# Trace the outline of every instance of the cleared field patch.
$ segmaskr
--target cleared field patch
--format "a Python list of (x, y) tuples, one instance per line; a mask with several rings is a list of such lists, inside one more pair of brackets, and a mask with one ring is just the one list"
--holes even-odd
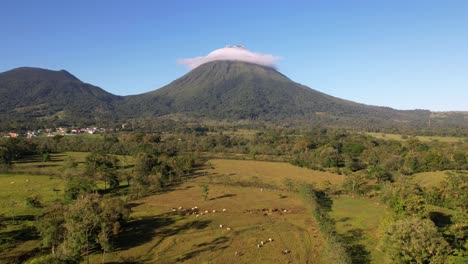
[(64, 183), (62, 179), (58, 177), (52, 177), (40, 175), (0, 174), (0, 214), (9, 215), (9, 214), (24, 215), (33, 215), (40, 212), (40, 209), (28, 207), (26, 204), (26, 198), (33, 195), (38, 195), (42, 204), (47, 204), (54, 200), (63, 198), (63, 191)]
[(351, 248), (352, 255), (355, 263), (384, 263), (384, 256), (375, 248), (377, 244), (377, 229), (385, 214), (385, 206), (380, 204), (374, 200), (361, 198), (343, 197), (333, 198), (333, 205), (331, 215), (336, 220), (336, 227), (339, 235), (345, 242), (345, 246)]
[(61, 153), (54, 153), (50, 154), (50, 161), (42, 161), (42, 157), (39, 155), (28, 157), (14, 163), (12, 172), (22, 174), (29, 174), (46, 175), (50, 176), (55, 175), (59, 175), (65, 163), (68, 158), (72, 158), (76, 162), (77, 162), (80, 169), (81, 164), (85, 162), (86, 156), (90, 154), (87, 152), (65, 152)]
[(333, 184), (341, 184), (344, 178), (342, 175), (326, 172), (316, 171), (305, 168), (294, 166), (288, 163), (241, 160), (233, 160), (215, 159), (209, 161), (208, 164), (211, 164), (211, 168), (207, 168), (205, 171), (207, 175), (211, 175), (227, 177), (238, 180), (252, 180), (253, 177), (256, 177), (265, 183), (274, 185), (281, 188), (285, 188), (284, 183), (286, 177), (296, 182), (305, 183), (313, 183), (317, 184), (325, 181), (329, 181)]
[(427, 172), (417, 173), (412, 176), (412, 180), (420, 185), (424, 187), (430, 187), (439, 186), (442, 181), (447, 177), (447, 171), (437, 171), (433, 172)]
[[(465, 139), (460, 137), (430, 136), (416, 136), (416, 138), (423, 142), (437, 141), (446, 143), (450, 143), (459, 142), (464, 140)], [(376, 138), (382, 139), (395, 140), (401, 140), (403, 141), (407, 139), (402, 138), (401, 134), (380, 133), (367, 132), (366, 134)]]

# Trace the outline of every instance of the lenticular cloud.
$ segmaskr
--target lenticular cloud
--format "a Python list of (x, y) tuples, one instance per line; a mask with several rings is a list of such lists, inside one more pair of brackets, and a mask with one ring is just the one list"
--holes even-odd
[(227, 46), (224, 48), (218, 49), (213, 51), (206, 56), (197, 57), (193, 58), (183, 59), (178, 60), (178, 63), (185, 66), (190, 69), (193, 69), (205, 63), (213, 61), (222, 60), (240, 61), (247, 62), (269, 67), (276, 68), (276, 64), (280, 59), (279, 57), (268, 54), (255, 53), (249, 50), (242, 46)]

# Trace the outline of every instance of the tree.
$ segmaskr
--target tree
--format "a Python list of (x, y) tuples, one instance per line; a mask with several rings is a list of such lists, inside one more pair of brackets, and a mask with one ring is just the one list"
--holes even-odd
[(77, 199), (80, 194), (82, 195), (91, 193), (97, 189), (97, 187), (94, 181), (83, 177), (76, 176), (71, 178), (70, 178), (66, 184), (65, 189), (65, 200), (69, 201)]
[(353, 195), (360, 194), (363, 192), (367, 185), (368, 180), (365, 174), (360, 172), (356, 172), (344, 177), (343, 187), (348, 191), (352, 193)]
[(43, 162), (47, 162), (51, 160), (51, 157), (49, 153), (48, 152), (44, 152), (42, 155), (42, 160)]
[(202, 197), (205, 199), (203, 200), (207, 200), (208, 198), (209, 192), (209, 188), (208, 184), (201, 184), (200, 186)]
[(381, 235), (379, 243), (379, 248), (386, 253), (393, 263), (444, 263), (450, 250), (449, 245), (438, 231), (433, 222), (427, 219), (421, 219), (417, 217), (409, 217), (386, 224), (381, 227)]
[(441, 190), (443, 199), (445, 204), (453, 208), (457, 208), (466, 214), (468, 207), (468, 171), (458, 171), (456, 172), (447, 172), (447, 178), (441, 184)]
[(116, 170), (117, 170), (119, 161), (115, 156), (110, 155), (106, 154), (92, 153), (86, 157), (85, 166), (85, 174), (87, 175), (104, 181), (104, 189), (108, 188), (107, 187), (107, 182), (113, 181), (114, 187), (118, 186), (118, 178)]
[(158, 165), (159, 163), (158, 159), (156, 156), (143, 152), (141, 152), (136, 155), (135, 159), (135, 163), (134, 170), (136, 174), (146, 176), (152, 173), (154, 167)]
[(378, 166), (370, 165), (367, 170), (370, 177), (376, 179), (378, 183), (382, 182), (383, 181), (389, 181), (392, 179), (392, 175), (384, 169)]
[(110, 198), (102, 201), (100, 205), (101, 209), (100, 217), (101, 219), (100, 227), (100, 231), (98, 235), (98, 242), (101, 248), (102, 252), (102, 261), (104, 264), (105, 256), (106, 252), (112, 250), (112, 243), (115, 237), (120, 231), (122, 225), (128, 217), (130, 212), (125, 203), (122, 199), (118, 198)]
[(88, 256), (87, 263), (89, 263), (89, 255), (90, 251), (95, 245), (100, 224), (101, 221), (100, 216), (101, 209), (99, 205), (99, 195), (95, 194), (90, 194), (78, 199), (75, 203), (71, 204), (65, 214), (66, 239), (62, 245), (61, 249), (65, 256), (75, 259), (80, 258), (83, 254)]
[(42, 216), (38, 218), (36, 226), (42, 239), (42, 245), (46, 247), (50, 247), (52, 255), (56, 255), (56, 249), (63, 241), (65, 237), (64, 217), (65, 207), (61, 204), (58, 203), (48, 206)]

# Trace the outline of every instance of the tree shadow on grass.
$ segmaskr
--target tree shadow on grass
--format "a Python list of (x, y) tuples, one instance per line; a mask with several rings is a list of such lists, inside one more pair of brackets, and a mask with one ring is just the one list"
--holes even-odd
[(344, 217), (337, 219), (336, 222), (348, 222), (346, 221), (350, 220), (352, 219), (350, 217)]
[(429, 214), (429, 218), (433, 221), (436, 226), (440, 228), (440, 227), (444, 227), (448, 226), (452, 224), (451, 215), (449, 215), (439, 212), (430, 212)]
[(127, 223), (124, 228), (123, 232), (121, 233), (116, 241), (116, 248), (123, 250), (138, 246), (146, 243), (152, 240), (158, 228), (170, 225), (174, 223), (173, 219), (166, 217), (144, 217), (144, 218), (133, 220)]
[(343, 234), (338, 234), (338, 237), (340, 240), (351, 258), (352, 263), (360, 264), (364, 264), (371, 263), (370, 256), (370, 252), (366, 248), (366, 247), (360, 243), (363, 239), (363, 235), (364, 233), (362, 229), (352, 229)]
[(235, 194), (222, 194), (224, 195), (219, 195), (221, 196), (214, 197), (208, 200), (215, 200), (225, 198), (238, 196)]
[(13, 231), (0, 232), (0, 252), (5, 250), (8, 249), (13, 248), (20, 244), (30, 240), (34, 240), (39, 239), (39, 235), (35, 227), (29, 226), (30, 227), (25, 227), (20, 229), (12, 230)]
[(179, 226), (173, 226), (175, 221), (170, 215), (165, 214), (153, 217), (146, 217), (128, 222), (124, 228), (124, 230), (119, 236), (116, 242), (116, 248), (120, 250), (125, 250), (134, 247), (139, 246), (151, 241), (156, 237), (164, 238), (165, 237), (176, 235), (184, 231), (191, 229), (205, 229), (212, 221), (199, 221), (199, 220), (188, 222)]
[(224, 249), (228, 247), (228, 244), (229, 240), (227, 237), (223, 236), (224, 237), (219, 237), (209, 242), (206, 242), (198, 244), (194, 246), (195, 249), (189, 252), (184, 254), (176, 260), (179, 262), (182, 262), (190, 259), (204, 252), (211, 252)]

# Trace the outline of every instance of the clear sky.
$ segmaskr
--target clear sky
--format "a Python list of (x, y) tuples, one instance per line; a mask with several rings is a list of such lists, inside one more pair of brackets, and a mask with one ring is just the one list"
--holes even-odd
[(293, 80), (323, 92), (342, 98), (368, 104), (387, 106), (399, 109), (461, 110), (468, 111), (468, 1), (397, 0), (341, 1), (218, 1), (184, 1), (180, 0), (162, 1), (80, 1), (16, 0), (2, 2), (0, 6), (0, 72), (22, 66), (31, 66), (56, 70), (65, 69), (84, 81), (101, 87), (110, 92), (121, 95), (136, 94), (159, 88), (188, 72), (186, 68), (176, 63), (178, 59), (202, 56), (227, 45), (245, 45), (249, 50), (281, 57), (278, 69)]

